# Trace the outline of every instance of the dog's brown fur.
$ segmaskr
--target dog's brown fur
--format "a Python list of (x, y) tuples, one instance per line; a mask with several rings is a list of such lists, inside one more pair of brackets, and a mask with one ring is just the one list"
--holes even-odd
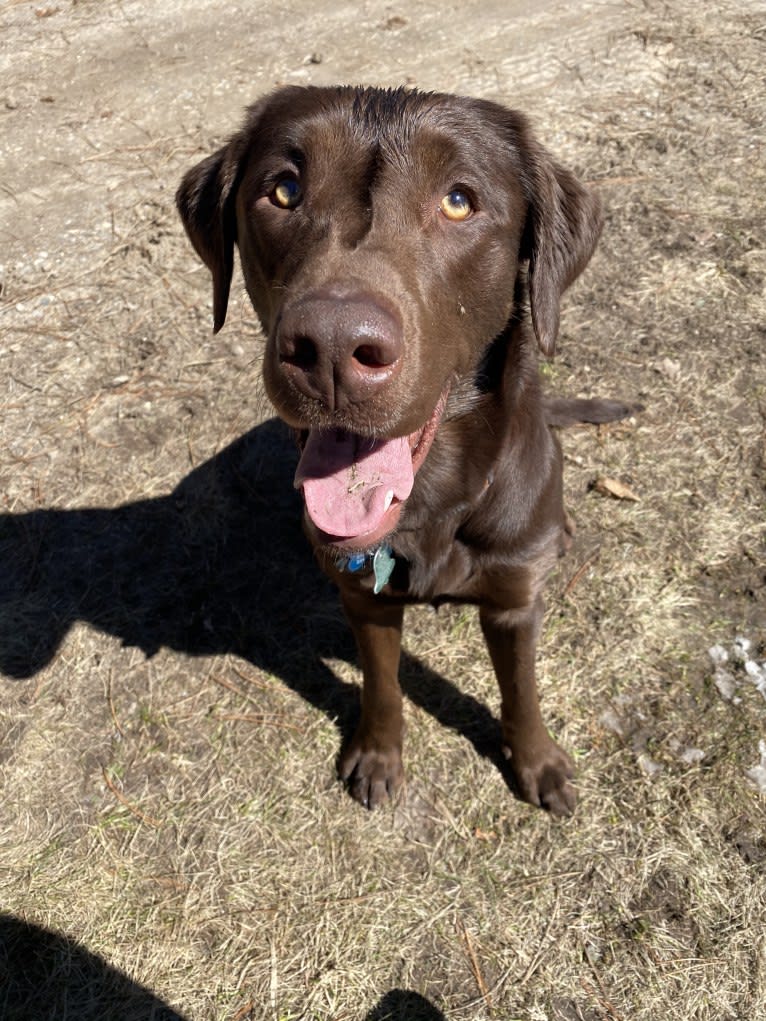
[[(541, 718), (535, 680), (535, 649), (543, 612), (542, 589), (549, 570), (570, 543), (570, 529), (562, 504), (562, 453), (550, 425), (617, 419), (632, 409), (615, 402), (544, 399), (540, 392), (535, 344), (551, 356), (557, 339), (560, 295), (587, 264), (602, 228), (599, 201), (537, 143), (524, 116), (485, 101), (411, 91), (344, 88), (287, 88), (251, 106), (243, 128), (224, 147), (187, 173), (178, 192), (178, 205), (190, 238), (213, 276), (215, 330), (224, 323), (236, 243), (247, 288), (268, 339), (264, 362), (265, 385), (280, 415), (305, 436), (313, 427), (383, 438), (416, 435), (427, 422), (438, 429), (388, 542), (395, 558), (394, 574), (377, 596), (370, 567), (353, 574), (339, 566), (344, 540), (334, 540), (305, 519), (322, 566), (336, 581), (358, 645), (364, 679), (361, 722), (339, 765), (356, 799), (373, 808), (401, 783), (403, 723), (398, 674), (403, 609), (406, 602), (475, 602), (500, 687), (503, 743), (521, 798), (562, 815), (574, 808), (571, 759), (550, 737)], [(457, 221), (444, 214), (441, 199), (458, 191), (470, 200), (470, 215)], [(286, 208), (277, 190), (286, 180), (296, 203)], [(433, 415), (447, 394), (443, 415)]]

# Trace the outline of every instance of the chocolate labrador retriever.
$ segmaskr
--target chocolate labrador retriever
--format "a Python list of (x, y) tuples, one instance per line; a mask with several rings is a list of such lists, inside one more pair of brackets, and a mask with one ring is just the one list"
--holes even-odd
[(543, 612), (542, 590), (546, 575), (570, 542), (571, 529), (562, 504), (562, 457), (552, 425), (615, 420), (633, 409), (617, 402), (546, 399), (540, 391), (535, 343), (550, 357), (556, 344), (561, 294), (587, 264), (602, 228), (599, 202), (535, 140), (524, 116), (487, 101), (398, 89), (289, 87), (250, 106), (244, 126), (226, 145), (186, 173), (176, 199), (190, 240), (213, 276), (214, 330), (224, 325), (236, 242), (247, 289), (267, 337), (263, 371), (267, 391), (281, 417), (296, 430), (302, 450), (295, 480), (305, 499), (305, 530), (323, 567), (337, 584), (357, 642), (364, 677), (361, 721), (341, 759), (340, 772), (356, 800), (372, 808), (402, 783), (403, 714), (398, 672), (404, 605), (413, 602), (474, 602), (501, 690), (503, 745), (521, 798), (561, 816), (574, 808), (571, 759), (549, 736), (540, 713), (535, 676), (535, 650)]

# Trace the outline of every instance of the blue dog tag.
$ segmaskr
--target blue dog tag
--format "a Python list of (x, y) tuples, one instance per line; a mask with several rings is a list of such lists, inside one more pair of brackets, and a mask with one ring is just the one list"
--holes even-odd
[(366, 555), (363, 553), (357, 553), (350, 556), (349, 555), (345, 568), (350, 572), (354, 573), (360, 570), (364, 566), (366, 559)]

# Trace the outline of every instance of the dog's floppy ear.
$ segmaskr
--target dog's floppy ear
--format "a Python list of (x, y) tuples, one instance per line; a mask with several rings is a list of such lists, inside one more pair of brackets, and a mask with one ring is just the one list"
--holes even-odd
[(188, 235), (197, 253), (211, 272), (213, 280), (214, 332), (219, 332), (225, 320), (233, 268), (233, 253), (236, 234), (234, 199), (241, 161), (245, 150), (242, 134), (235, 136), (222, 148), (199, 163), (186, 173), (176, 194), (176, 204)]
[(529, 206), (521, 248), (521, 257), (529, 260), (528, 281), (532, 324), (541, 349), (548, 356), (553, 355), (559, 327), (559, 304), (562, 293), (584, 269), (594, 250), (602, 227), (601, 203), (598, 196), (584, 187), (570, 171), (556, 163), (544, 148), (529, 138), (523, 150)]

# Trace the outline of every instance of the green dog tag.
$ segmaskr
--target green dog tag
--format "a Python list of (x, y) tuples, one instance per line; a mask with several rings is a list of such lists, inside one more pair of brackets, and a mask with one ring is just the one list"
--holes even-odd
[(373, 558), (373, 570), (375, 579), (374, 590), (374, 594), (379, 594), (382, 589), (390, 579), (395, 563), (395, 558), (393, 557), (391, 547), (382, 544), (376, 551)]

